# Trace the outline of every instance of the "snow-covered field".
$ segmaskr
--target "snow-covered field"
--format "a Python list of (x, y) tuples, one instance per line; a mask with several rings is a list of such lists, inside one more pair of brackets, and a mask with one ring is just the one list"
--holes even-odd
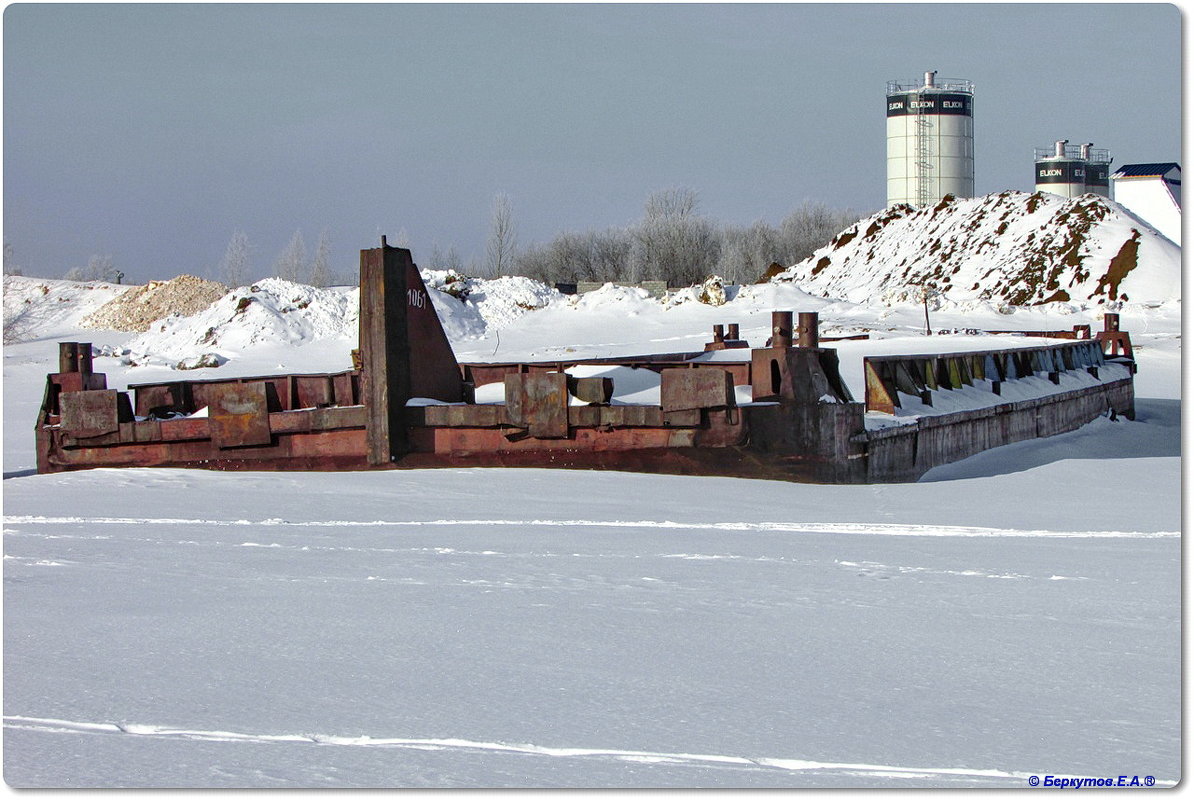
[[(168, 325), (169, 358), (129, 359), (130, 334), (80, 329), (77, 322), (118, 290), (47, 282), (56, 307), (37, 302), (24, 341), (4, 348), (4, 772), (13, 786), (762, 787), (831, 786), (1027, 786), (1031, 776), (1152, 777), (1162, 786), (1180, 780), (1180, 303), (1122, 310), (1138, 347), (1137, 421), (1099, 419), (1073, 434), (1000, 448), (933, 471), (913, 485), (843, 486), (575, 471), (469, 469), (359, 473), (221, 473), (168, 469), (100, 470), (50, 476), (33, 474), (33, 420), (60, 340), (89, 340), (115, 354), (94, 360), (114, 388), (158, 378), (347, 369), (352, 328), (289, 326), (303, 336), (252, 342), (251, 332), (228, 330), (227, 363), (215, 370), (174, 371), (181, 320)], [(821, 312), (823, 334), (871, 329), (873, 340), (838, 343), (847, 383), (861, 397), (861, 356), (1042, 343), (965, 335), (925, 338), (920, 307), (870, 308), (809, 297), (789, 284), (743, 288), (727, 306), (665, 305), (613, 287), (575, 302), (541, 297), (542, 310), (436, 301), (460, 360), (542, 359), (700, 349), (714, 323), (741, 322), (744, 338), (761, 342), (773, 308)], [(1063, 328), (1096, 320), (1096, 312), (1061, 304), (1001, 315), (990, 305), (973, 304), (934, 311), (933, 328)], [(33, 287), (5, 284), (8, 303)]]

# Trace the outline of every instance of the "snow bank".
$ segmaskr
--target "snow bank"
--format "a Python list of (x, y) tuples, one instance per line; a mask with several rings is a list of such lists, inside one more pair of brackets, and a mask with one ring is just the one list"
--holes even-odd
[(270, 278), (248, 287), (242, 287), (226, 294), (201, 312), (189, 316), (171, 315), (155, 323), (152, 328), (126, 344), (134, 364), (173, 363), (197, 358), (209, 353), (228, 359), (257, 344), (282, 344), (296, 346), (319, 340), (351, 340), (356, 338), (359, 312), (359, 290), (355, 288), (316, 288), (276, 278)]
[(4, 342), (9, 343), (39, 337), (50, 337), (61, 331), (79, 329), (82, 319), (121, 295), (138, 288), (97, 281), (84, 282), (5, 275), (3, 279), (3, 304)]
[(481, 318), (483, 327), (500, 330), (515, 322), (528, 312), (544, 308), (555, 302), (562, 301), (564, 296), (556, 290), (539, 281), (519, 276), (504, 276), (494, 279), (470, 278), (450, 270), (425, 270), (420, 273), (428, 288), (438, 290), (457, 300)]

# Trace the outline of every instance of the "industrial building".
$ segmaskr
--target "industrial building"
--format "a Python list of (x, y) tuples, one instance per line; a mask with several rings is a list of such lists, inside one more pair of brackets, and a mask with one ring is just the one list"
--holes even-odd
[(1108, 149), (1093, 149), (1093, 142), (1079, 145), (1069, 145), (1068, 140), (1062, 139), (1055, 142), (1052, 148), (1038, 148), (1034, 149), (1035, 173), (1035, 191), (1048, 192), (1069, 198), (1077, 197), (1090, 192), (1103, 197), (1109, 197), (1109, 172), (1112, 159)]
[(923, 81), (889, 81), (887, 85), (887, 206), (904, 203), (919, 207), (935, 203), (948, 194), (957, 197), (972, 197), (974, 193), (973, 99), (974, 86), (969, 80), (937, 79), (935, 71), (925, 72)]
[(1180, 246), (1181, 242), (1181, 169), (1177, 162), (1122, 165), (1111, 177), (1114, 200), (1155, 228), (1162, 234)]

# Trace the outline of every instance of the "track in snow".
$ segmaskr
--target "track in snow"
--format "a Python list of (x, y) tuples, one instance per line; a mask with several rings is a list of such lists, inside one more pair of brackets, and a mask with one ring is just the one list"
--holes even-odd
[(423, 750), (460, 750), (509, 753), (541, 757), (607, 759), (646, 763), (684, 763), (692, 765), (726, 765), (803, 772), (837, 772), (849, 775), (877, 775), (894, 778), (965, 777), (1007, 779), (1026, 779), (1035, 773), (965, 768), (930, 768), (813, 761), (790, 758), (748, 757), (727, 755), (672, 753), (600, 748), (556, 747), (514, 743), (473, 741), (459, 738), (414, 738), (330, 735), (320, 734), (271, 734), (189, 729), (145, 724), (84, 722), (12, 715), (4, 717), (4, 728), (52, 733), (111, 735), (222, 742), (242, 742), (262, 744), (291, 744), (367, 748), (389, 748)]
[(1068, 531), (917, 524), (859, 523), (705, 522), (591, 520), (541, 520), (483, 519), (383, 521), (289, 521), (275, 518), (256, 521), (166, 518), (102, 517), (56, 517), (15, 515), (4, 517), (5, 522), (11, 524), (165, 525), (231, 527), (360, 528), (474, 526), (592, 528), (637, 528), (820, 534), (827, 533), (870, 534), (892, 536), (977, 537), (1123, 538), (1167, 538), (1181, 536), (1179, 531)]

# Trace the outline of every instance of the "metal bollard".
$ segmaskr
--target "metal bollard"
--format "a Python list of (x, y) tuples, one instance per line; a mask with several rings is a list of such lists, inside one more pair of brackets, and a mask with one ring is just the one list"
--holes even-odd
[(76, 343), (78, 371), (85, 375), (91, 375), (93, 371), (92, 343)]
[(819, 329), (818, 312), (801, 312), (798, 317), (797, 334), (797, 342), (799, 348), (819, 348)]
[(79, 371), (78, 347), (76, 342), (61, 342), (59, 345), (59, 373), (74, 373)]
[(793, 313), (789, 311), (772, 311), (772, 329), (771, 348), (792, 348), (792, 333)]

